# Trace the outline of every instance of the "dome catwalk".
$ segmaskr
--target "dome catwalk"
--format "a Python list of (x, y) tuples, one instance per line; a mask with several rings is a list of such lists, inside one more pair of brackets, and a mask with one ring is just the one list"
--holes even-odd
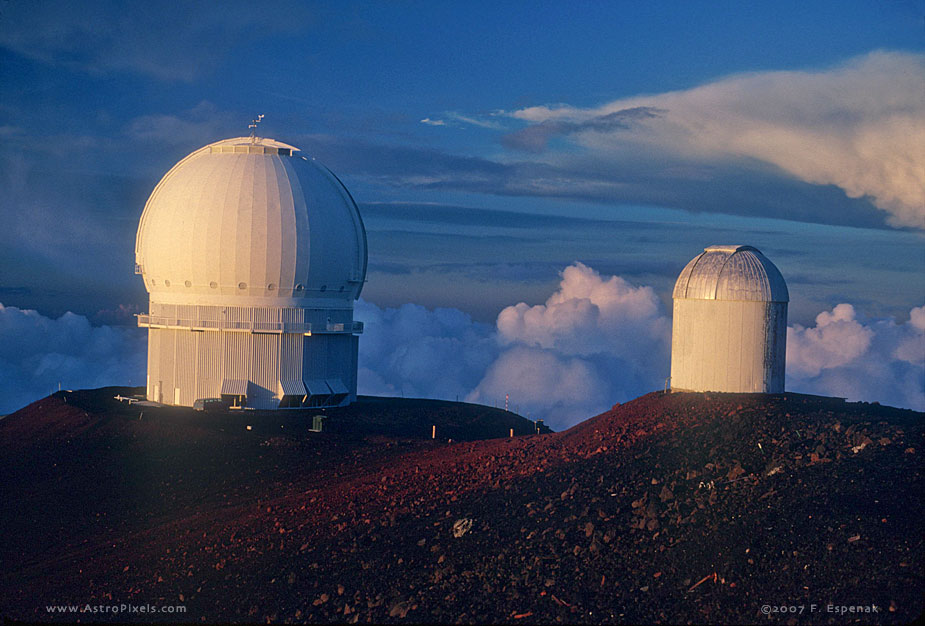
[(150, 401), (193, 407), (197, 400), (220, 398), (231, 404), (261, 409), (346, 405), (356, 399), (357, 347), (362, 324), (353, 320), (353, 305), (362, 290), (367, 268), (366, 232), (357, 206), (340, 180), (320, 163), (298, 154), (298, 148), (266, 138), (244, 137), (220, 141), (201, 148), (177, 163), (156, 186), (143, 210), (136, 241), (136, 272), (142, 275), (150, 297), (150, 314), (138, 316), (138, 325), (149, 329), (147, 395)]

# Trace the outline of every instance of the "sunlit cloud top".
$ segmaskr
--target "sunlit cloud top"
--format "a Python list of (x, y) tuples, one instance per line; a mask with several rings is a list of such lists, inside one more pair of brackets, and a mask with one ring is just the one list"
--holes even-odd
[(925, 99), (921, 88), (925, 71), (925, 55), (875, 51), (834, 68), (818, 71), (781, 71), (741, 74), (686, 90), (621, 99), (588, 109), (565, 104), (524, 107), (509, 114), (529, 125), (505, 136), (502, 143), (513, 150), (537, 154), (537, 159), (566, 168), (586, 161), (620, 170), (643, 157), (661, 162), (661, 171), (671, 178), (687, 170), (693, 176), (704, 175), (704, 167), (721, 168), (731, 163), (748, 167), (752, 162), (777, 169), (801, 181), (821, 185), (835, 185), (851, 198), (868, 197), (876, 207), (886, 212), (890, 225), (925, 228)]

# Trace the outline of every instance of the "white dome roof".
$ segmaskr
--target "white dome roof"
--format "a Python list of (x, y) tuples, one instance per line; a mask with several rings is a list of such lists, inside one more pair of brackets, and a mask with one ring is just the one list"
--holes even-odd
[(703, 252), (688, 263), (681, 273), (676, 283), (673, 294), (674, 299), (731, 300), (744, 301), (789, 302), (789, 295), (785, 281), (776, 266), (758, 250), (750, 246), (734, 245), (718, 245), (705, 248)]
[(340, 180), (322, 164), (298, 154), (298, 148), (269, 139), (241, 137), (216, 142), (195, 151), (175, 165), (154, 188), (141, 217), (136, 242), (136, 263), (154, 300), (179, 304), (233, 304), (285, 306), (311, 306), (311, 300), (321, 306), (358, 298), (365, 280), (367, 260), (366, 234), (357, 206)]

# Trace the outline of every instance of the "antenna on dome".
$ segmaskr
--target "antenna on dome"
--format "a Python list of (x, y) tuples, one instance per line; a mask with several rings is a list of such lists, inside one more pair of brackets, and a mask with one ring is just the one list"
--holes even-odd
[(248, 126), (249, 129), (251, 129), (250, 139), (255, 141), (256, 137), (256, 132), (259, 124), (265, 116), (264, 114), (259, 114)]

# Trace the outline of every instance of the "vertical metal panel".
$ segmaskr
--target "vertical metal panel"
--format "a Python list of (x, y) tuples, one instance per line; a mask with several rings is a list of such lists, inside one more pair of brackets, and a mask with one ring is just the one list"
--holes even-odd
[(351, 352), (349, 364), (349, 375), (347, 384), (350, 391), (348, 402), (353, 402), (357, 400), (358, 350), (359, 337), (351, 334)]
[(178, 404), (189, 406), (195, 401), (197, 373), (197, 333), (186, 331), (174, 331), (176, 335), (176, 369), (177, 373), (176, 386), (180, 391)]
[(196, 399), (203, 398), (215, 398), (220, 396), (220, 390), (223, 377), (223, 350), (222, 333), (215, 332), (198, 333), (198, 344), (197, 365), (198, 373)]
[(696, 391), (751, 392), (781, 393), (784, 389), (783, 385), (786, 327), (786, 303), (751, 301), (722, 301), (675, 299), (672, 344), (671, 388)]
[(239, 332), (222, 332), (224, 344), (223, 349), (223, 375), (225, 379), (244, 380), (248, 380), (248, 371), (250, 362), (249, 353), (249, 348), (250, 334)]
[(154, 387), (157, 381), (160, 380), (160, 353), (159, 349), (160, 341), (160, 336), (157, 329), (148, 329), (148, 336), (147, 381), (147, 391), (146, 396), (148, 400), (155, 401), (155, 391)]
[(162, 336), (160, 345), (161, 351), (161, 361), (162, 401), (169, 404), (172, 400), (175, 383), (175, 331), (162, 329), (158, 329)]
[(280, 380), (303, 380), (303, 345), (308, 338), (300, 334), (283, 334), (280, 339)]
[(261, 395), (268, 395), (272, 397), (277, 394), (279, 385), (279, 335), (256, 334), (251, 336), (250, 367), (250, 373), (249, 380), (261, 388)]
[[(148, 383), (147, 395), (154, 396), (156, 383), (163, 402), (176, 403), (175, 389), (179, 389), (179, 403), (189, 407), (199, 398), (219, 397), (223, 380), (248, 380), (252, 385), (248, 404), (253, 407), (278, 408), (281, 380), (312, 380), (339, 379), (350, 391), (349, 401), (355, 400), (358, 337), (347, 334), (329, 334), (321, 332), (306, 336), (302, 333), (250, 332), (251, 323), (265, 325), (257, 330), (277, 330), (276, 323), (300, 324), (310, 319), (322, 332), (329, 324), (349, 324), (353, 318), (351, 309), (307, 309), (296, 307), (255, 307), (160, 304), (152, 303), (151, 314), (162, 316), (170, 323), (191, 328), (149, 328)], [(219, 330), (216, 324), (208, 325), (208, 321), (229, 323), (233, 329)], [(206, 330), (191, 330), (205, 326)]]
[(327, 370), (326, 365), (327, 361), (328, 343), (329, 335), (314, 335), (307, 337), (304, 345), (303, 364), (303, 380), (318, 379), (323, 379), (327, 377)]

